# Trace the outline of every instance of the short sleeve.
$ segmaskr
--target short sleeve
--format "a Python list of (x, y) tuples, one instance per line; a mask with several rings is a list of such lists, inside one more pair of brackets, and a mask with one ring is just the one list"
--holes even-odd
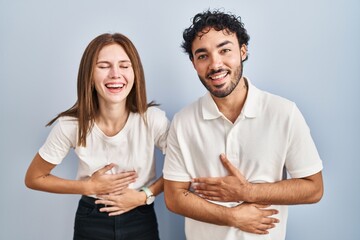
[(147, 120), (148, 120), (153, 132), (154, 138), (155, 146), (162, 151), (163, 155), (164, 154), (166, 153), (167, 141), (167, 137), (170, 124), (170, 123), (164, 111), (156, 107), (149, 107), (147, 113)]
[(77, 127), (77, 122), (72, 120), (65, 120), (60, 118), (51, 130), (45, 142), (39, 150), (39, 154), (42, 158), (50, 163), (55, 164), (60, 164), (69, 152), (70, 149), (75, 147), (76, 141)]
[(292, 178), (300, 178), (312, 175), (316, 173), (321, 171), (323, 167), (322, 162), (319, 155), (316, 147), (311, 135), (310, 130), (305, 120), (295, 104), (293, 110), (291, 117), (291, 122), (289, 131), (289, 135), (288, 148), (285, 165), (287, 170)]
[(185, 161), (182, 153), (180, 144), (179, 140), (179, 136), (177, 133), (176, 120), (176, 116), (171, 124), (167, 140), (167, 148), (164, 165), (163, 171), (163, 175), (164, 179), (175, 181), (183, 182), (187, 182), (191, 181), (191, 177), (187, 171)]

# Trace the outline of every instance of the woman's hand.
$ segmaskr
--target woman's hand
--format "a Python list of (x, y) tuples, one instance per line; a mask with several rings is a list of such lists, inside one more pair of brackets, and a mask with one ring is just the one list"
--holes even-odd
[(122, 214), (131, 210), (137, 207), (145, 204), (146, 198), (146, 194), (133, 189), (125, 188), (127, 189), (123, 189), (119, 194), (97, 195), (99, 199), (94, 202), (97, 204), (102, 204), (106, 206), (100, 209), (100, 212), (108, 212), (110, 216), (114, 216)]
[(129, 184), (134, 183), (137, 177), (138, 177), (135, 171), (124, 172), (113, 174), (107, 174), (107, 172), (111, 170), (116, 164), (110, 164), (106, 166), (93, 173), (93, 175), (86, 181), (88, 185), (89, 193), (85, 195), (103, 195), (112, 193), (113, 194), (121, 193), (123, 189), (127, 188)]

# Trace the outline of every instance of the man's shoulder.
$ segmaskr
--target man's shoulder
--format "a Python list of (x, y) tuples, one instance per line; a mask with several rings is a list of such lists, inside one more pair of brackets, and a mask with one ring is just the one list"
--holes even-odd
[(199, 114), (200, 108), (201, 100), (203, 97), (198, 98), (198, 99), (187, 105), (181, 109), (176, 113), (175, 112), (174, 119), (176, 119), (178, 121), (186, 120), (186, 119), (194, 117), (198, 114)]
[(261, 90), (257, 89), (258, 93), (260, 97), (260, 101), (261, 105), (266, 106), (266, 108), (269, 108), (273, 110), (276, 109), (280, 109), (278, 110), (283, 111), (287, 109), (292, 110), (295, 105), (296, 104), (292, 101), (286, 98), (276, 94)]

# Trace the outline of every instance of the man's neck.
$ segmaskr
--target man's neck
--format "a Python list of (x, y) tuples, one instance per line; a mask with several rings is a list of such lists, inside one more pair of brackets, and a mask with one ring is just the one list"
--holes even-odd
[(246, 80), (243, 76), (242, 78), (232, 93), (227, 96), (223, 98), (219, 98), (212, 96), (220, 112), (222, 112), (225, 117), (230, 121), (234, 123), (239, 116), (242, 110), (246, 100), (248, 89), (248, 85)]

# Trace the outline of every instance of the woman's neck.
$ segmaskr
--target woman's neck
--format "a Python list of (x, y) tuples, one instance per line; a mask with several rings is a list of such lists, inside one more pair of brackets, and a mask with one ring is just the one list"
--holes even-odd
[(127, 109), (126, 108), (125, 104), (120, 105), (118, 104), (114, 104), (116, 105), (112, 105), (100, 106), (98, 115), (97, 116), (95, 120), (96, 123), (98, 127), (102, 130), (105, 135), (109, 136), (113, 136), (120, 132), (123, 128), (125, 125), (129, 115), (129, 110)]

